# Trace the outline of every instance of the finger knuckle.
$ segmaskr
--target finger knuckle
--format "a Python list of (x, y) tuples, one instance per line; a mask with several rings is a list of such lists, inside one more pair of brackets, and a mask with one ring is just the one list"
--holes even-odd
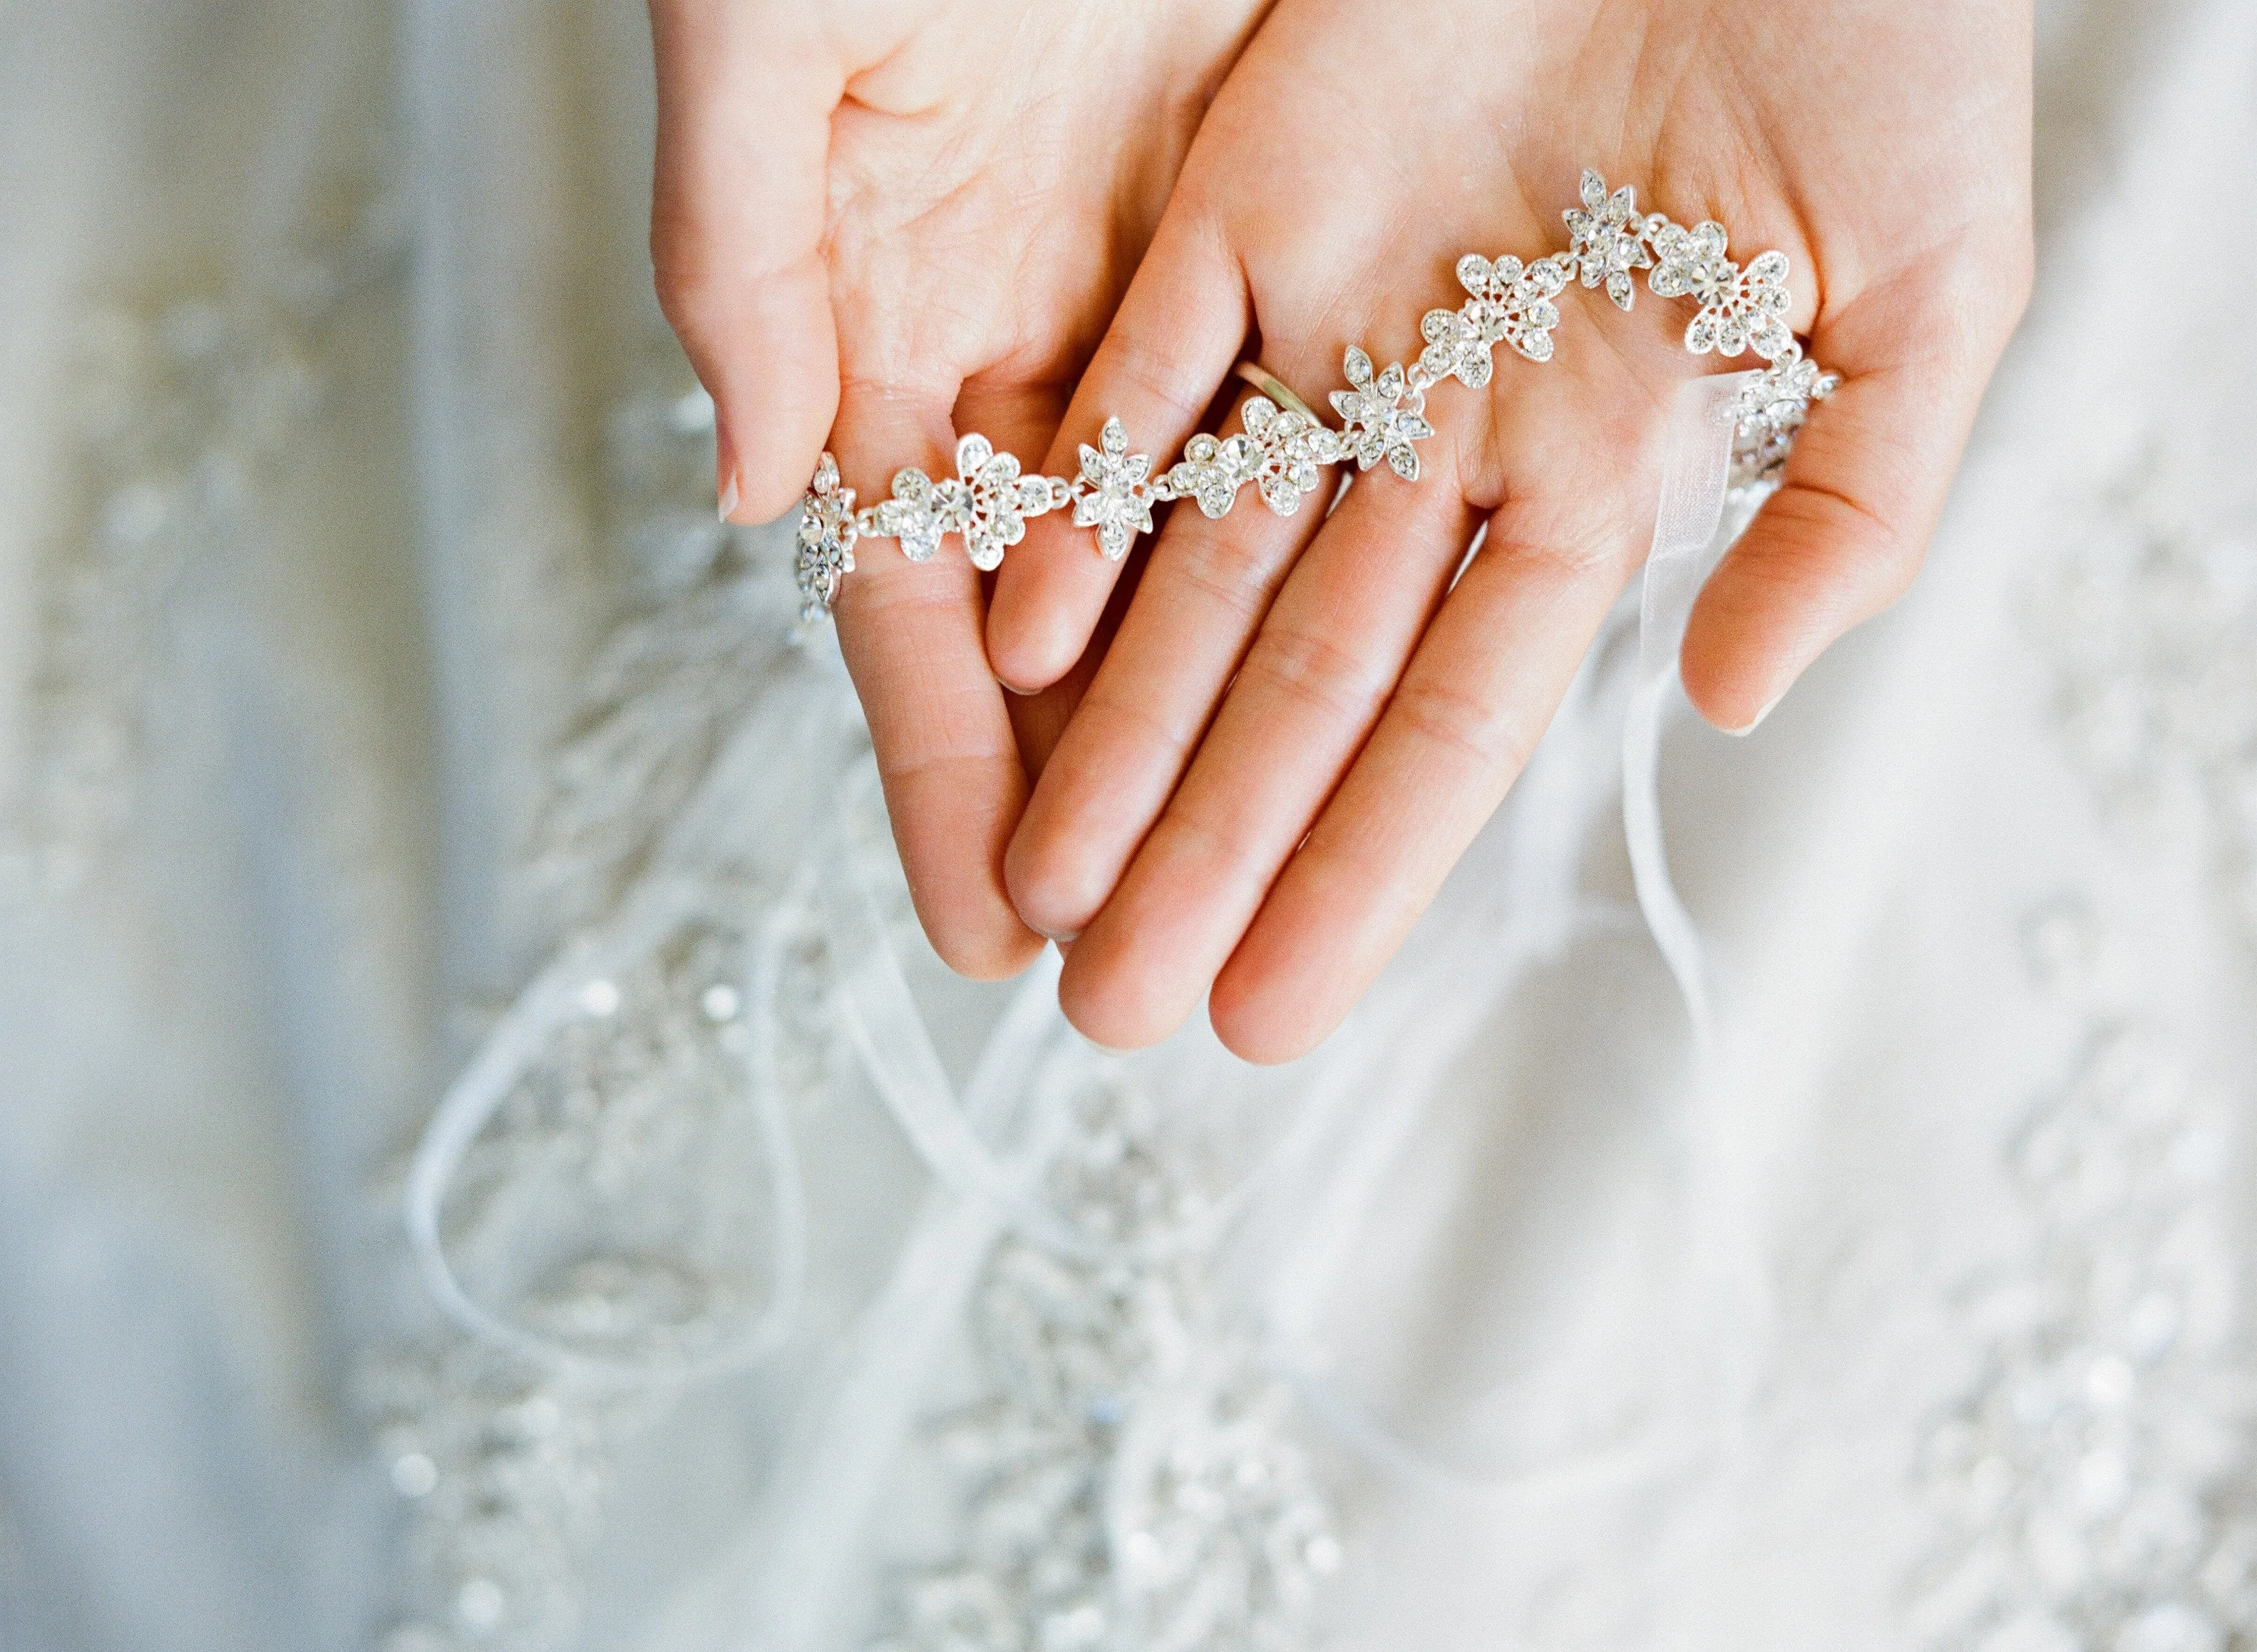
[(1189, 423), (1197, 421), (1205, 412), (1212, 391), (1189, 380), (1168, 349), (1123, 331), (1107, 341), (1107, 372)]
[(1281, 570), (1275, 559), (1218, 524), (1210, 526), (1202, 521), (1176, 542), (1169, 560), (1171, 575), (1189, 588), (1195, 596), (1220, 607), (1224, 617), (1242, 627), (1251, 625), (1265, 611)]
[(713, 288), (710, 241), (699, 213), (674, 193), (662, 188), (654, 204), (649, 237), (649, 252), (654, 287), (662, 311), (677, 328), (694, 324), (705, 308)]
[(1308, 706), (1330, 721), (1362, 726), (1376, 715), (1390, 685), (1390, 674), (1357, 651), (1307, 628), (1282, 625), (1265, 629), (1242, 670), (1242, 680)]
[(1518, 724), (1499, 706), (1444, 679), (1424, 677), (1404, 683), (1390, 707), (1389, 715), (1421, 744), (1437, 749), (1461, 766), (1478, 774), (1517, 773), (1529, 759), (1528, 740)]

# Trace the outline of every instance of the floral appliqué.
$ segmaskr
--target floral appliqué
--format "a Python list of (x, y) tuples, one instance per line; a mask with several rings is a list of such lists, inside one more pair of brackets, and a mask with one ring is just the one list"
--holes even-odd
[(1773, 251), (1760, 253), (1744, 269), (1727, 257), (1728, 236), (1723, 226), (1710, 220), (1690, 229), (1666, 223), (1653, 233), (1652, 246), (1659, 261), (1650, 278), (1650, 287), (1659, 297), (1695, 297), (1702, 306), (1687, 328), (1683, 342), (1692, 353), (1735, 357), (1752, 346), (1765, 359), (1776, 361), (1794, 346), (1794, 337), (1784, 319), (1793, 303), (1786, 284), (1790, 265), (1785, 254)]
[(1258, 476), (1263, 461), (1253, 439), (1241, 433), (1224, 440), (1205, 432), (1192, 436), (1185, 449), (1185, 456), (1167, 472), (1164, 482), (1168, 498), (1193, 498), (1208, 519), (1220, 519), (1229, 512), (1238, 489)]
[(1097, 448), (1084, 443), (1079, 446), (1080, 478), (1071, 488), (1074, 526), (1097, 528), (1100, 552), (1111, 561), (1123, 558), (1137, 533), (1153, 531), (1152, 507), (1157, 497), (1149, 479), (1152, 462), (1149, 455), (1129, 452), (1123, 423), (1116, 417), (1106, 420)]
[(959, 441), (955, 460), (967, 505), (962, 530), (971, 562), (984, 572), (1001, 564), (1007, 549), (1024, 538), (1026, 520), (1066, 505), (1071, 498), (1065, 482), (1040, 475), (1022, 475), (1020, 461), (1011, 454), (997, 452), (986, 436), (970, 433)]
[(861, 531), (854, 507), (855, 491), (840, 486), (840, 477), (833, 455), (824, 451), (802, 505), (796, 539), (795, 576), (802, 598), (802, 621), (811, 623), (830, 614), (843, 577), (854, 569), (853, 549)]
[(1256, 451), (1255, 482), (1265, 504), (1280, 517), (1294, 514), (1304, 497), (1319, 486), (1320, 466), (1338, 462), (1343, 455), (1341, 436), (1301, 411), (1279, 406), (1258, 394), (1248, 400), (1240, 415)]
[(1568, 258), (1587, 289), (1603, 286), (1610, 300), (1625, 313), (1633, 307), (1634, 284), (1631, 271), (1652, 267), (1653, 260), (1647, 239), (1667, 222), (1659, 215), (1643, 217), (1636, 210), (1634, 187), (1626, 185), (1609, 194), (1601, 173), (1587, 168), (1581, 178), (1581, 208), (1567, 208), (1562, 215), (1572, 240)]
[(1413, 442), (1433, 436), (1433, 427), (1424, 416), (1424, 390), (1412, 384), (1398, 363), (1375, 375), (1371, 358), (1359, 347), (1350, 347), (1344, 360), (1344, 372), (1353, 389), (1331, 392), (1330, 401), (1344, 422), (1340, 434), (1346, 454), (1354, 455), (1361, 469), (1368, 471), (1383, 461), (1406, 481), (1417, 481), (1421, 468)]
[(1524, 266), (1518, 258), (1508, 256), (1493, 262), (1475, 253), (1460, 259), (1455, 275), (1470, 297), (1457, 312), (1438, 308), (1426, 314), (1420, 329), (1427, 345), (1419, 358), (1413, 379), (1430, 385), (1453, 376), (1475, 390), (1485, 386), (1493, 373), (1492, 349), (1502, 341), (1532, 361), (1549, 361), (1555, 347), (1552, 334), (1560, 317), (1553, 300), (1570, 279), (1567, 267), (1553, 258), (1539, 258)]

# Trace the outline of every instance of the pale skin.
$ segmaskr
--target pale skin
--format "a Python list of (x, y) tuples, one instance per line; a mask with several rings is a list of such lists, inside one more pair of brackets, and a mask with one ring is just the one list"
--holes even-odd
[[(1014, 0), (650, 0), (660, 104), (651, 251), (661, 302), (717, 406), (722, 514), (746, 524), (775, 519), (796, 505), (825, 447), (865, 505), (881, 498), (899, 468), (949, 475), (957, 433), (977, 429), (1034, 468), (1050, 450), (1068, 399), (1138, 265), (1210, 98), (1257, 23), (1267, 0), (1161, 0), (1130, 9)], [(897, 842), (922, 921), (944, 959), (962, 973), (992, 978), (1023, 970), (1044, 942), (1017, 917), (1003, 884), (1002, 857), (1037, 768), (1086, 674), (1054, 673), (1055, 691), (1033, 699), (1005, 694), (986, 660), (983, 584), (952, 538), (943, 554), (920, 566), (874, 541), (837, 604), (840, 643), (866, 707)]]
[[(1030, 420), (1046, 469), (1071, 475), (1074, 447), (1117, 414), (1138, 449), (1171, 457), (1199, 425), (1240, 356), (1251, 354), (1321, 408), (1348, 343), (1408, 364), (1425, 309), (1455, 306), (1458, 255), (1553, 252), (1584, 165), (1639, 187), (1641, 208), (1724, 223), (1738, 258), (1776, 247), (1793, 261), (1791, 326), (1844, 385), (1805, 427), (1781, 490), (1713, 578), (1693, 616), (1680, 664), (1692, 702), (1720, 728), (1748, 728), (1836, 639), (1904, 591), (1922, 556), (1984, 386), (2025, 301), (2029, 277), (2030, 17), (2027, 5), (1777, 0), (1750, 8), (1677, 0), (1281, 0), (1229, 65), (1126, 293), (1054, 429)], [(1086, 532), (1045, 518), (1004, 562), (986, 616), (987, 660), (1004, 683), (1055, 696), (1026, 752), (1048, 756), (1024, 808), (991, 780), (980, 819), (1015, 813), (999, 865), (1008, 923), (964, 892), (994, 871), (912, 858), (923, 808), (968, 819), (972, 787), (895, 798), (897, 828), (923, 910), (944, 954), (1008, 957), (1007, 929), (1073, 938), (1060, 986), (1065, 1013), (1093, 1040), (1122, 1048), (1163, 1039), (1205, 1001), (1220, 1037), (1249, 1060), (1289, 1060), (1320, 1042), (1362, 993), (1511, 786), (1649, 536), (1663, 420), (1676, 384), (1722, 364), (1679, 343), (1691, 309), (1641, 286), (1632, 314), (1577, 286), (1562, 295), (1556, 358), (1539, 366), (1499, 348), (1491, 384), (1431, 392), (1419, 482), (1373, 471), (1333, 512), (1272, 516), (1249, 490), (1222, 521), (1176, 509), (1127, 604)], [(894, 616), (878, 601), (841, 604), (840, 628), (876, 729), (904, 718), (875, 649), (964, 623), (954, 607)], [(908, 458), (900, 439), (846, 474), (868, 491)], [(781, 474), (752, 512), (774, 515), (804, 478)], [(1482, 526), (1482, 548), (1453, 586), (1450, 576)], [(980, 593), (956, 561), (965, 612)], [(864, 566), (901, 566), (879, 546)]]

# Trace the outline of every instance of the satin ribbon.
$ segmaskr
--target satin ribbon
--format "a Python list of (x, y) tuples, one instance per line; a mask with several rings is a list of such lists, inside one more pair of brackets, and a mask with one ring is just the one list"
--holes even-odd
[(1638, 668), (1624, 731), (1622, 754), (1624, 822), (1638, 905), (1687, 1007), (1699, 1052), (1704, 1055), (1713, 1037), (1710, 992), (1699, 935), (1670, 878), (1659, 808), (1659, 743), (1663, 724), (1680, 684), (1679, 658), (1691, 610), (1727, 543), (1720, 532), (1730, 467), (1737, 399), (1753, 372), (1696, 378), (1681, 386), (1672, 406), (1655, 529), (1642, 578)]
[[(1761, 1323), (1761, 1274), (1725, 1146), (1712, 1054), (1714, 1038), (1711, 991), (1699, 934), (1671, 881), (1659, 807), (1660, 735), (1680, 686), (1679, 657), (1691, 609), (1734, 534), (1724, 522), (1738, 396), (1751, 372), (1698, 378), (1680, 386), (1669, 414), (1656, 522), (1639, 588), (1639, 646), (1621, 739), (1622, 811), (1639, 911), (1677, 987), (1694, 1031), (1695, 1057), (1680, 1123), (1687, 1217), (1684, 1263), (1688, 1337), (1703, 1306), (1716, 1319)], [(1270, 1366), (1340, 1443), (1392, 1480), (1428, 1492), (1503, 1508), (1548, 1505), (1565, 1496), (1613, 1493), (1692, 1465), (1705, 1449), (1701, 1440), (1671, 1437), (1667, 1422), (1553, 1458), (1479, 1475), (1437, 1461), (1320, 1372), (1305, 1338), (1272, 1318)], [(1715, 1374), (1709, 1441), (1728, 1437), (1748, 1375), (1744, 1359)], [(1601, 922), (1603, 914), (1578, 909), (1575, 921), (1546, 948), (1517, 928), (1506, 946), (1525, 970), (1570, 934)], [(1369, 1173), (1376, 1163), (1369, 1143), (1349, 1156)], [(1542, 750), (1519, 789), (1539, 780)], [(1711, 1384), (1688, 1367), (1684, 1380), (1707, 1390)]]
[(444, 1097), (418, 1145), (404, 1187), (406, 1228), (425, 1285), (444, 1313), (479, 1339), (564, 1373), (600, 1384), (636, 1384), (661, 1378), (685, 1381), (755, 1363), (782, 1345), (794, 1327), (804, 1284), (807, 1225), (796, 1147), (783, 1109), (775, 1063), (775, 1006), (783, 949), (806, 907), (803, 890), (775, 905), (759, 919), (748, 942), (746, 1092), (766, 1154), (773, 1209), (771, 1274), (775, 1281), (767, 1307), (746, 1329), (711, 1352), (685, 1359), (625, 1359), (588, 1353), (490, 1310), (464, 1290), (446, 1251), (440, 1226), (446, 1192), (470, 1148), (562, 1025), (587, 1013), (582, 1006), (585, 988), (638, 963), (683, 926), (703, 920), (733, 928), (746, 928), (744, 915), (696, 881), (662, 880), (644, 886), (611, 930), (595, 945), (562, 957), (522, 992)]

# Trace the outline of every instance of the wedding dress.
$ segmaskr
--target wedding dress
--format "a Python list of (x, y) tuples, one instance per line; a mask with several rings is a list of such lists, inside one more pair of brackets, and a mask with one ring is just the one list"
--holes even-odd
[(2058, 1652), (2243, 1652), (2257, 1644), (2257, 1394), (2248, 1379), (2246, 1125), (2257, 1076), (2257, 481), (2247, 464), (2257, 335), (2237, 318), (2257, 235), (2257, 15), (2241, 0), (2046, 7), (2039, 53), (2040, 281), (1916, 592), (1824, 660), (1750, 741), (1670, 721), (1659, 792), (1671, 865), (1716, 992), (1706, 1051), (1639, 912), (1623, 827), (1622, 736), (1638, 676), (1635, 598), (1603, 636), (1525, 778), (1349, 1025), (1293, 1068), (1247, 1069), (1199, 1028), (1127, 1059), (1082, 1044), (1056, 1014), (1054, 961), (999, 987), (950, 978), (916, 934), (836, 646), (796, 631), (786, 531), (721, 529), (711, 514), (711, 413), (654, 313), (642, 247), (649, 74), (639, 9), (589, 4), (81, 3), (0, 8), (0, 1648), (18, 1652), (648, 1648), (650, 1652), (1243, 1652), (1862, 1647)]

